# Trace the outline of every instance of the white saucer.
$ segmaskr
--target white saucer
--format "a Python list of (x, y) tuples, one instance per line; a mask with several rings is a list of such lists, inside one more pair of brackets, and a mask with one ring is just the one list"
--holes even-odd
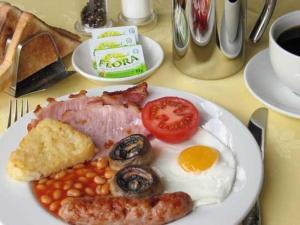
[(139, 35), (139, 42), (142, 46), (143, 51), (146, 65), (147, 65), (147, 71), (141, 74), (133, 76), (121, 78), (107, 78), (98, 76), (96, 70), (93, 69), (91, 55), (90, 56), (89, 40), (82, 43), (77, 47), (73, 53), (72, 58), (72, 64), (74, 68), (79, 74), (88, 79), (96, 83), (117, 84), (132, 84), (137, 83), (149, 77), (155, 70), (159, 68), (159, 67), (163, 61), (164, 57), (164, 53), (160, 45), (156, 42), (150, 38), (145, 36)]
[(283, 114), (296, 118), (300, 118), (300, 97), (294, 93), (281, 83), (276, 76), (274, 71), (273, 71), (269, 57), (269, 49), (265, 49), (253, 57), (248, 63), (245, 69), (244, 74), (245, 81), (246, 85), (249, 90), (256, 98), (269, 107), (274, 110)]

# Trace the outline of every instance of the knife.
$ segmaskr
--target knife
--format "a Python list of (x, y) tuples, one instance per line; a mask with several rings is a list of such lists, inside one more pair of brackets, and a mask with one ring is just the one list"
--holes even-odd
[[(265, 141), (266, 133), (266, 125), (267, 121), (268, 111), (266, 108), (260, 108), (256, 110), (255, 110), (253, 114), (251, 116), (248, 124), (248, 128), (249, 130), (252, 134), (259, 146), (260, 147), (262, 160), (264, 160)], [(242, 222), (242, 225), (260, 225), (262, 224), (261, 211), (260, 203), (258, 198), (255, 204), (251, 210)]]

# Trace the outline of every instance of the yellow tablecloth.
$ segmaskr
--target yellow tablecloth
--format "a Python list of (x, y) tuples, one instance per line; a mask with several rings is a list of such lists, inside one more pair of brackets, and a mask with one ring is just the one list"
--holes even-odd
[[(300, 224), (300, 144), (300, 120), (294, 119), (269, 110), (269, 114), (267, 134), (267, 144), (265, 156), (265, 182), (263, 187), (262, 200), (263, 225), (295, 225)], [(205, 98), (223, 106), (234, 114), (244, 123), (246, 124), (252, 112), (263, 105), (252, 96), (245, 87), (243, 77), (243, 70), (235, 75), (225, 79), (213, 81), (196, 80), (183, 74), (176, 69), (172, 63), (171, 32), (171, 18), (170, 14), (171, 4), (171, 0), (154, 0), (156, 9), (158, 13), (158, 23), (154, 30), (143, 33), (160, 43), (165, 53), (165, 59), (161, 68), (154, 73), (147, 81), (151, 85), (163, 86), (190, 92)], [(49, 1), (31, 0), (9, 0), (9, 2), (34, 13), (50, 24), (68, 29), (74, 31), (73, 27), (76, 17), (78, 17), (80, 0), (53, 0)], [(44, 103), (46, 98), (50, 96), (54, 97), (63, 95), (83, 89), (100, 87), (76, 74), (58, 84), (44, 92), (33, 94), (27, 97), (29, 99), (31, 110), (36, 104)], [(289, 11), (300, 10), (300, 2), (297, 0), (280, 0), (278, 3), (273, 19)], [(9, 96), (0, 92), (0, 133), (5, 132), (7, 121)], [(263, 3), (261, 0), (248, 0), (248, 28), (252, 27)], [(249, 59), (257, 52), (267, 47), (268, 43), (268, 38), (265, 34), (263, 40), (257, 45), (248, 44), (247, 58)], [(120, 7), (120, 0), (110, 0), (110, 16), (116, 20)]]

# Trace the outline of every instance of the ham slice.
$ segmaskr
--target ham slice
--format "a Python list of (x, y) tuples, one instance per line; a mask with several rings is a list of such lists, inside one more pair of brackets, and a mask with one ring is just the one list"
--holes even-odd
[(131, 134), (142, 134), (146, 136), (150, 134), (143, 125), (141, 118), (139, 106), (144, 100), (148, 94), (146, 82), (124, 91), (110, 92), (105, 92), (102, 96), (86, 97), (86, 91), (82, 91), (78, 94), (69, 96), (69, 99), (64, 101), (58, 101), (49, 97), (47, 106), (43, 108), (38, 105), (35, 111), (36, 119), (32, 120), (28, 127), (29, 130), (36, 126), (40, 121), (46, 118), (52, 118), (67, 123), (77, 130), (91, 137), (98, 150), (100, 155), (106, 155), (114, 143), (115, 143)]

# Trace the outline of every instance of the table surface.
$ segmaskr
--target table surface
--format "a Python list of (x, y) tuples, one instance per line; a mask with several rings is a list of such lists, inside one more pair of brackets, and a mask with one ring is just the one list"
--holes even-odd
[[(295, 225), (300, 224), (300, 178), (300, 132), (300, 121), (280, 114), (269, 109), (265, 158), (265, 178), (262, 195), (263, 225)], [(158, 13), (158, 24), (154, 29), (143, 33), (157, 41), (162, 47), (165, 53), (165, 59), (161, 67), (147, 80), (148, 84), (172, 88), (187, 91), (212, 101), (222, 106), (231, 112), (245, 124), (254, 110), (264, 106), (252, 96), (246, 88), (243, 77), (243, 70), (228, 78), (220, 80), (210, 81), (199, 80), (186, 76), (175, 68), (172, 62), (171, 19), (170, 13), (171, 1), (161, 0), (154, 0), (155, 8)], [(9, 0), (9, 2), (34, 13), (51, 25), (62, 27), (74, 31), (73, 26), (78, 14), (81, 0), (46, 1), (32, 0)], [(83, 89), (102, 87), (83, 78), (79, 75), (75, 74), (46, 91), (26, 96), (33, 110), (36, 104), (44, 103), (46, 98), (60, 96)], [(272, 20), (285, 13), (295, 10), (300, 10), (300, 1), (292, 0), (279, 1)], [(7, 123), (9, 96), (4, 93), (0, 93), (0, 134), (5, 131)], [(248, 28), (254, 25), (255, 20), (264, 1), (258, 0), (250, 0), (248, 4)], [(248, 61), (255, 54), (268, 46), (268, 36), (264, 35), (262, 41), (256, 45), (247, 43), (247, 57)], [(109, 0), (111, 18), (116, 19), (120, 10), (120, 0)], [(70, 66), (70, 56), (65, 60)]]

